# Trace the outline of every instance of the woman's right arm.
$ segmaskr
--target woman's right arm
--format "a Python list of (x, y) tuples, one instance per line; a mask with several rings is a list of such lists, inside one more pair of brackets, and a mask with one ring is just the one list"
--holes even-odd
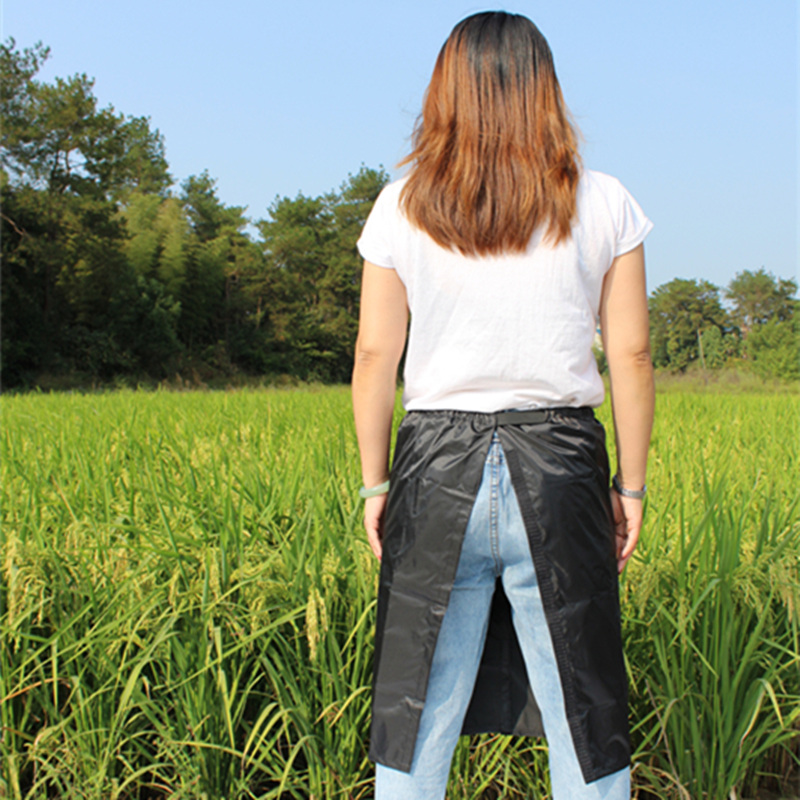
[[(609, 369), (619, 480), (624, 489), (640, 490), (646, 484), (646, 464), (654, 413), (654, 379), (650, 350), (648, 313), (643, 244), (617, 257), (605, 277), (600, 304), (600, 321), (604, 351)], [(642, 523), (642, 500), (625, 497), (612, 490), (611, 494), (617, 538), (618, 570), (622, 571), (636, 546)]]

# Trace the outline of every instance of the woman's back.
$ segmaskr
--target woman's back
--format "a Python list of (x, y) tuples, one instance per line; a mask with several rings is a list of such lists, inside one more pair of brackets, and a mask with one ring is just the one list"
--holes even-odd
[(411, 318), (405, 373), (404, 405), (408, 410), (445, 409), (492, 412), (503, 409), (560, 406), (597, 406), (602, 402), (604, 390), (591, 349), (597, 327), (603, 280), (615, 257), (636, 247), (653, 227), (636, 202), (615, 178), (588, 170), (582, 174), (576, 197), (576, 213), (570, 237), (557, 245), (547, 239), (542, 226), (534, 232), (525, 251), (482, 256), (466, 255), (442, 246), (408, 220), (399, 200), (406, 178), (386, 187), (377, 201), (358, 245), (363, 258), (374, 265), (395, 270), (405, 286)]

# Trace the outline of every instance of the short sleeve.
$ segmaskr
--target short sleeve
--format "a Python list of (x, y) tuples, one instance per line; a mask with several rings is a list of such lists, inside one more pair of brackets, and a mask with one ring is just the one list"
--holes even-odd
[(357, 242), (357, 247), (362, 257), (367, 261), (380, 267), (389, 268), (396, 268), (392, 257), (392, 223), (396, 215), (396, 209), (392, 207), (392, 202), (396, 203), (396, 198), (392, 197), (387, 190), (391, 185), (382, 190), (375, 202), (364, 226), (360, 237)]
[(614, 208), (616, 240), (615, 249), (615, 257), (630, 251), (642, 243), (653, 227), (653, 224), (645, 214), (640, 206), (630, 193), (621, 183), (617, 182), (617, 196)]

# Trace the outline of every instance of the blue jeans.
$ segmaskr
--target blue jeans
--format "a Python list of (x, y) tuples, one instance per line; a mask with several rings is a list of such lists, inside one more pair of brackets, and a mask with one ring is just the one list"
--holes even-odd
[(529, 677), (540, 710), (549, 747), (549, 762), (553, 800), (630, 800), (630, 772), (629, 767), (585, 785), (566, 719), (561, 684), (524, 526), (500, 441), (495, 433), (485, 464), (482, 480), (466, 530), (455, 581), (436, 645), (411, 771), (406, 773), (377, 764), (375, 800), (440, 800), (444, 798), (451, 761), (475, 681), (487, 631), (491, 601), (497, 577), (502, 577), (504, 589), (512, 607), (512, 616)]

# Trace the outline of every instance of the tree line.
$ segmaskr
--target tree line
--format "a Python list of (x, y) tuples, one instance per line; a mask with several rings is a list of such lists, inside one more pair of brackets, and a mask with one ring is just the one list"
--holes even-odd
[(255, 222), (257, 237), (249, 236), (245, 208), (223, 205), (207, 172), (188, 177), (175, 191), (164, 153), (164, 140), (145, 117), (128, 117), (97, 105), (92, 82), (84, 74), (46, 84), (35, 78), (49, 51), (40, 45), (20, 51), (12, 40), (0, 47), (0, 109), (4, 122), (0, 144), (2, 207), (2, 377), (5, 387), (33, 384), (42, 373), (70, 373), (106, 380), (119, 375), (163, 377), (182, 372), (229, 376), (238, 372), (330, 381), (348, 381), (357, 322), (360, 264), (354, 244), (371, 206), (389, 176), (382, 170), (362, 168), (337, 190), (320, 197), (275, 198), (267, 219)]
[[(746, 270), (736, 274), (724, 290), (705, 280), (675, 279), (655, 289), (649, 299), (652, 356), (654, 365), (675, 372), (684, 372), (693, 364), (705, 370), (718, 370), (731, 363), (746, 364), (764, 377), (800, 379), (800, 305), (795, 297), (798, 285), (794, 280), (777, 278), (762, 267), (755, 271)], [(730, 308), (723, 307), (722, 298), (729, 302)]]
[[(334, 191), (318, 197), (275, 198), (265, 219), (251, 223), (242, 207), (224, 205), (218, 198), (214, 179), (205, 171), (187, 178), (176, 188), (166, 162), (163, 139), (147, 118), (126, 116), (109, 107), (100, 109), (86, 74), (45, 83), (35, 78), (49, 51), (40, 44), (20, 51), (12, 39), (0, 46), (0, 165), (2, 276), (2, 382), (5, 387), (35, 386), (43, 375), (69, 375), (83, 380), (160, 379), (179, 373), (204, 379), (246, 374), (336, 382), (349, 380), (357, 324), (361, 265), (355, 244), (366, 217), (389, 175), (382, 169), (361, 168)], [(763, 270), (739, 274), (725, 291), (733, 309), (722, 307), (719, 289), (704, 281), (676, 280), (656, 289), (650, 298), (654, 363), (680, 372), (699, 360), (711, 370), (743, 357), (766, 374), (797, 378), (798, 320), (795, 282), (774, 278)]]

